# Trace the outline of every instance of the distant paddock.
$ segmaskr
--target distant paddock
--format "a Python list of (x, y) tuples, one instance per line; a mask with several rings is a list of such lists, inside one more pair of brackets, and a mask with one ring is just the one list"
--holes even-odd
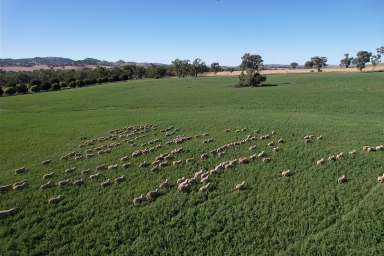
[[(296, 73), (296, 74), (300, 73), (304, 73), (317, 72), (317, 70), (313, 69), (292, 69), (284, 68), (286, 69), (281, 68), (283, 69), (264, 70), (260, 73), (265, 74), (281, 74)], [(359, 72), (358, 68), (353, 67), (349, 68), (331, 67), (327, 67), (329, 68), (324, 68), (323, 67), (322, 72)], [(201, 75), (202, 76), (239, 76), (241, 72), (242, 71), (237, 71), (231, 72), (227, 71), (223, 71), (223, 72), (214, 73), (212, 72), (208, 72)], [(378, 65), (374, 68), (370, 65), (366, 67), (363, 71), (365, 72), (374, 71), (384, 71), (384, 64), (380, 64), (382, 65)]]

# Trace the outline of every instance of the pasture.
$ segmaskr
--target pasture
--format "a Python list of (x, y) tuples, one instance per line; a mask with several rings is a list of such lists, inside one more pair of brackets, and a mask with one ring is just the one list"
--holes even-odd
[[(107, 84), (73, 90), (0, 98), (0, 186), (26, 180), (27, 186), (19, 190), (0, 193), (0, 210), (16, 208), (15, 215), (0, 218), (0, 255), (266, 255), (380, 255), (384, 248), (384, 185), (376, 180), (384, 171), (384, 151), (370, 152), (362, 151), (365, 145), (376, 146), (384, 143), (384, 73), (325, 73), (321, 74), (278, 74), (268, 76), (267, 86), (258, 88), (235, 88), (238, 78), (216, 77), (179, 79), (141, 80)], [(174, 185), (180, 177), (191, 177), (201, 169), (208, 171), (221, 162), (248, 156), (262, 151), (271, 159), (270, 163), (256, 159), (210, 177), (211, 190), (204, 192), (198, 191), (202, 184), (195, 184), (182, 192)], [(79, 144), (90, 139), (111, 136), (110, 130), (146, 124), (155, 125), (129, 143), (120, 137), (79, 148)], [(78, 160), (60, 160), (62, 156), (73, 151), (82, 152), (92, 147), (117, 142), (122, 143), (107, 153)], [(181, 164), (167, 166), (151, 172), (152, 166), (139, 167), (143, 162), (152, 163), (159, 154), (169, 152), (180, 147), (184, 150), (171, 161), (182, 160)], [(155, 189), (167, 178), (173, 186), (164, 190), (156, 200), (133, 206), (132, 199)], [(50, 180), (53, 184), (66, 179), (73, 181), (81, 178), (85, 181), (83, 185), (54, 186), (41, 191), (40, 186)], [(228, 143), (246, 139), (249, 135), (258, 138), (227, 149), (221, 157), (210, 152)], [(135, 150), (151, 147), (148, 142), (158, 138), (161, 147), (137, 157), (131, 157)], [(97, 181), (89, 178), (99, 164), (119, 164), (115, 169), (102, 171)], [(166, 144), (178, 135), (192, 136), (180, 144)], [(125, 180), (104, 187), (99, 184), (123, 175)], [(53, 205), (48, 203), (48, 199), (62, 194), (62, 201)], [(131, 167), (123, 168), (120, 158), (128, 156)], [(338, 161), (328, 161), (328, 156), (345, 153)], [(15, 169), (24, 166), (29, 170), (24, 173), (15, 175)], [(246, 185), (241, 191), (234, 191), (234, 187), (244, 181)], [(338, 184), (338, 178), (344, 174), (348, 179), (346, 183)], [(305, 143), (304, 135), (316, 136), (309, 143)], [(275, 151), (268, 144), (273, 141), (280, 150)], [(292, 170), (292, 175), (282, 176), (282, 171)], [(325, 164), (315, 165), (320, 158), (325, 158)], [(170, 127), (170, 136), (160, 130)], [(41, 162), (48, 159), (53, 161), (45, 166)], [(52, 172), (53, 176), (45, 180), (43, 176)], [(90, 174), (81, 174), (85, 169), (90, 169)], [(205, 152), (208, 159), (200, 159)], [(347, 154), (356, 149), (356, 155)], [(270, 138), (261, 139), (266, 133)], [(277, 143), (281, 137), (285, 143)], [(75, 166), (73, 171), (64, 171)], [(184, 162), (193, 157), (194, 161)]]

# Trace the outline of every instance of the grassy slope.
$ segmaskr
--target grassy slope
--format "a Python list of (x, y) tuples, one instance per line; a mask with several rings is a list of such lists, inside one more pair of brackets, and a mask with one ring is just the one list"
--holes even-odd
[[(336, 255), (355, 254), (378, 255), (384, 248), (382, 222), (384, 215), (384, 186), (377, 185), (376, 177), (383, 172), (384, 152), (367, 155), (360, 153), (362, 144), (383, 144), (384, 128), (384, 73), (366, 74), (328, 74), (276, 75), (268, 77), (268, 84), (279, 85), (255, 89), (246, 88), (234, 89), (235, 78), (176, 79), (133, 81), (52, 93), (0, 98), (0, 128), (2, 136), (0, 142), (0, 184), (6, 184), (22, 178), (14, 176), (14, 168), (25, 165), (32, 171), (22, 176), (32, 183), (25, 191), (0, 194), (0, 209), (17, 206), (20, 210), (16, 216), (0, 220), (0, 254), (71, 254), (75, 253), (100, 255), (109, 253), (145, 255), (166, 254), (258, 254), (303, 255), (313, 254)], [(192, 135), (207, 130), (216, 140), (209, 147), (196, 142), (187, 142), (183, 146), (191, 151), (183, 157), (195, 155), (236, 139), (245, 137), (247, 133), (225, 134), (223, 129), (247, 127), (251, 130), (260, 129), (264, 132), (275, 130), (288, 141), (270, 164), (254, 163), (224, 174), (215, 180), (216, 189), (206, 197), (196, 192), (184, 193), (171, 192), (148, 206), (135, 208), (130, 205), (130, 198), (156, 187), (161, 180), (167, 177), (173, 180), (184, 175), (190, 175), (201, 166), (208, 167), (219, 161), (212, 158), (207, 162), (179, 168), (170, 167), (157, 174), (135, 168), (129, 171), (119, 170), (106, 176), (113, 177), (124, 172), (128, 179), (125, 183), (102, 190), (98, 183), (88, 182), (84, 188), (52, 189), (43, 193), (38, 190), (43, 174), (55, 169), (58, 175), (55, 180), (65, 177), (63, 169), (74, 165), (80, 168), (92, 167), (106, 161), (112, 163), (134, 149), (124, 145), (112, 154), (96, 159), (73, 163), (57, 161), (50, 167), (41, 167), (40, 161), (49, 158), (55, 159), (77, 147), (80, 136), (101, 136), (111, 129), (139, 123), (154, 123), (164, 127), (171, 124), (182, 128), (183, 134)], [(356, 157), (317, 168), (312, 164), (315, 160), (333, 153), (355, 149), (360, 151)], [(323, 134), (325, 140), (305, 146), (301, 139), (306, 133)], [(50, 195), (64, 194), (66, 200), (59, 207), (49, 207), (46, 202)], [(229, 193), (233, 186), (243, 180), (247, 181), (249, 189), (241, 193)], [(278, 173), (287, 168), (297, 169), (296, 175), (288, 179), (281, 179)], [(250, 153), (244, 145), (240, 150), (231, 150), (225, 159)], [(347, 185), (336, 185), (337, 176), (345, 174), (351, 179)], [(259, 148), (266, 148), (265, 142), (258, 141)], [(160, 152), (174, 148), (169, 146)], [(153, 159), (154, 153), (147, 160)]]

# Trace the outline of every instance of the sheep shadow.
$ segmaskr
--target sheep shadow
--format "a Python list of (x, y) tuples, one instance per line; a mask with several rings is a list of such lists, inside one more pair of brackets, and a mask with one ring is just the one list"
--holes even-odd
[(284, 82), (282, 83), (269, 83), (261, 84), (261, 86), (256, 86), (250, 87), (252, 86), (247, 87), (236, 85), (235, 84), (235, 88), (256, 88), (271, 87), (286, 85), (288, 85), (291, 83), (289, 82)]

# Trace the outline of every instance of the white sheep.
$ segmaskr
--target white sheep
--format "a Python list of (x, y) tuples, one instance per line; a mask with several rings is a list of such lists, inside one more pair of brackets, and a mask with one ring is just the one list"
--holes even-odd
[(62, 195), (58, 195), (58, 196), (50, 198), (48, 201), (49, 204), (57, 204), (62, 201), (64, 197)]
[(11, 216), (15, 214), (16, 214), (17, 211), (16, 208), (10, 208), (12, 209), (0, 210), (0, 218)]
[(151, 202), (154, 201), (161, 195), (159, 191), (158, 190), (157, 188), (155, 191), (149, 191), (146, 195), (147, 200)]
[(208, 183), (199, 188), (199, 192), (205, 193), (209, 191), (211, 187), (211, 183)]
[(27, 167), (19, 167), (21, 168), (18, 168), (15, 170), (15, 174), (20, 174), (24, 173), (28, 171), (26, 168)]
[(146, 197), (142, 194), (140, 196), (133, 199), (133, 204), (136, 206), (140, 205), (146, 201)]
[(168, 189), (170, 186), (169, 180), (167, 179), (163, 181), (159, 184), (159, 188), (162, 189)]
[(243, 190), (246, 186), (246, 185), (245, 181), (243, 181), (240, 183), (235, 185), (234, 191), (238, 191)]
[(21, 180), (23, 181), (19, 181), (13, 184), (13, 190), (20, 190), (26, 187), (28, 184), (26, 180)]
[(337, 181), (339, 184), (346, 183), (348, 180), (346, 176), (344, 175), (343, 175), (339, 177)]
[(100, 184), (101, 186), (102, 187), (106, 187), (111, 185), (112, 183), (110, 179), (108, 179), (104, 181)]
[(52, 182), (50, 181), (49, 181), (45, 183), (40, 186), (40, 189), (43, 190), (47, 189), (54, 186)]

